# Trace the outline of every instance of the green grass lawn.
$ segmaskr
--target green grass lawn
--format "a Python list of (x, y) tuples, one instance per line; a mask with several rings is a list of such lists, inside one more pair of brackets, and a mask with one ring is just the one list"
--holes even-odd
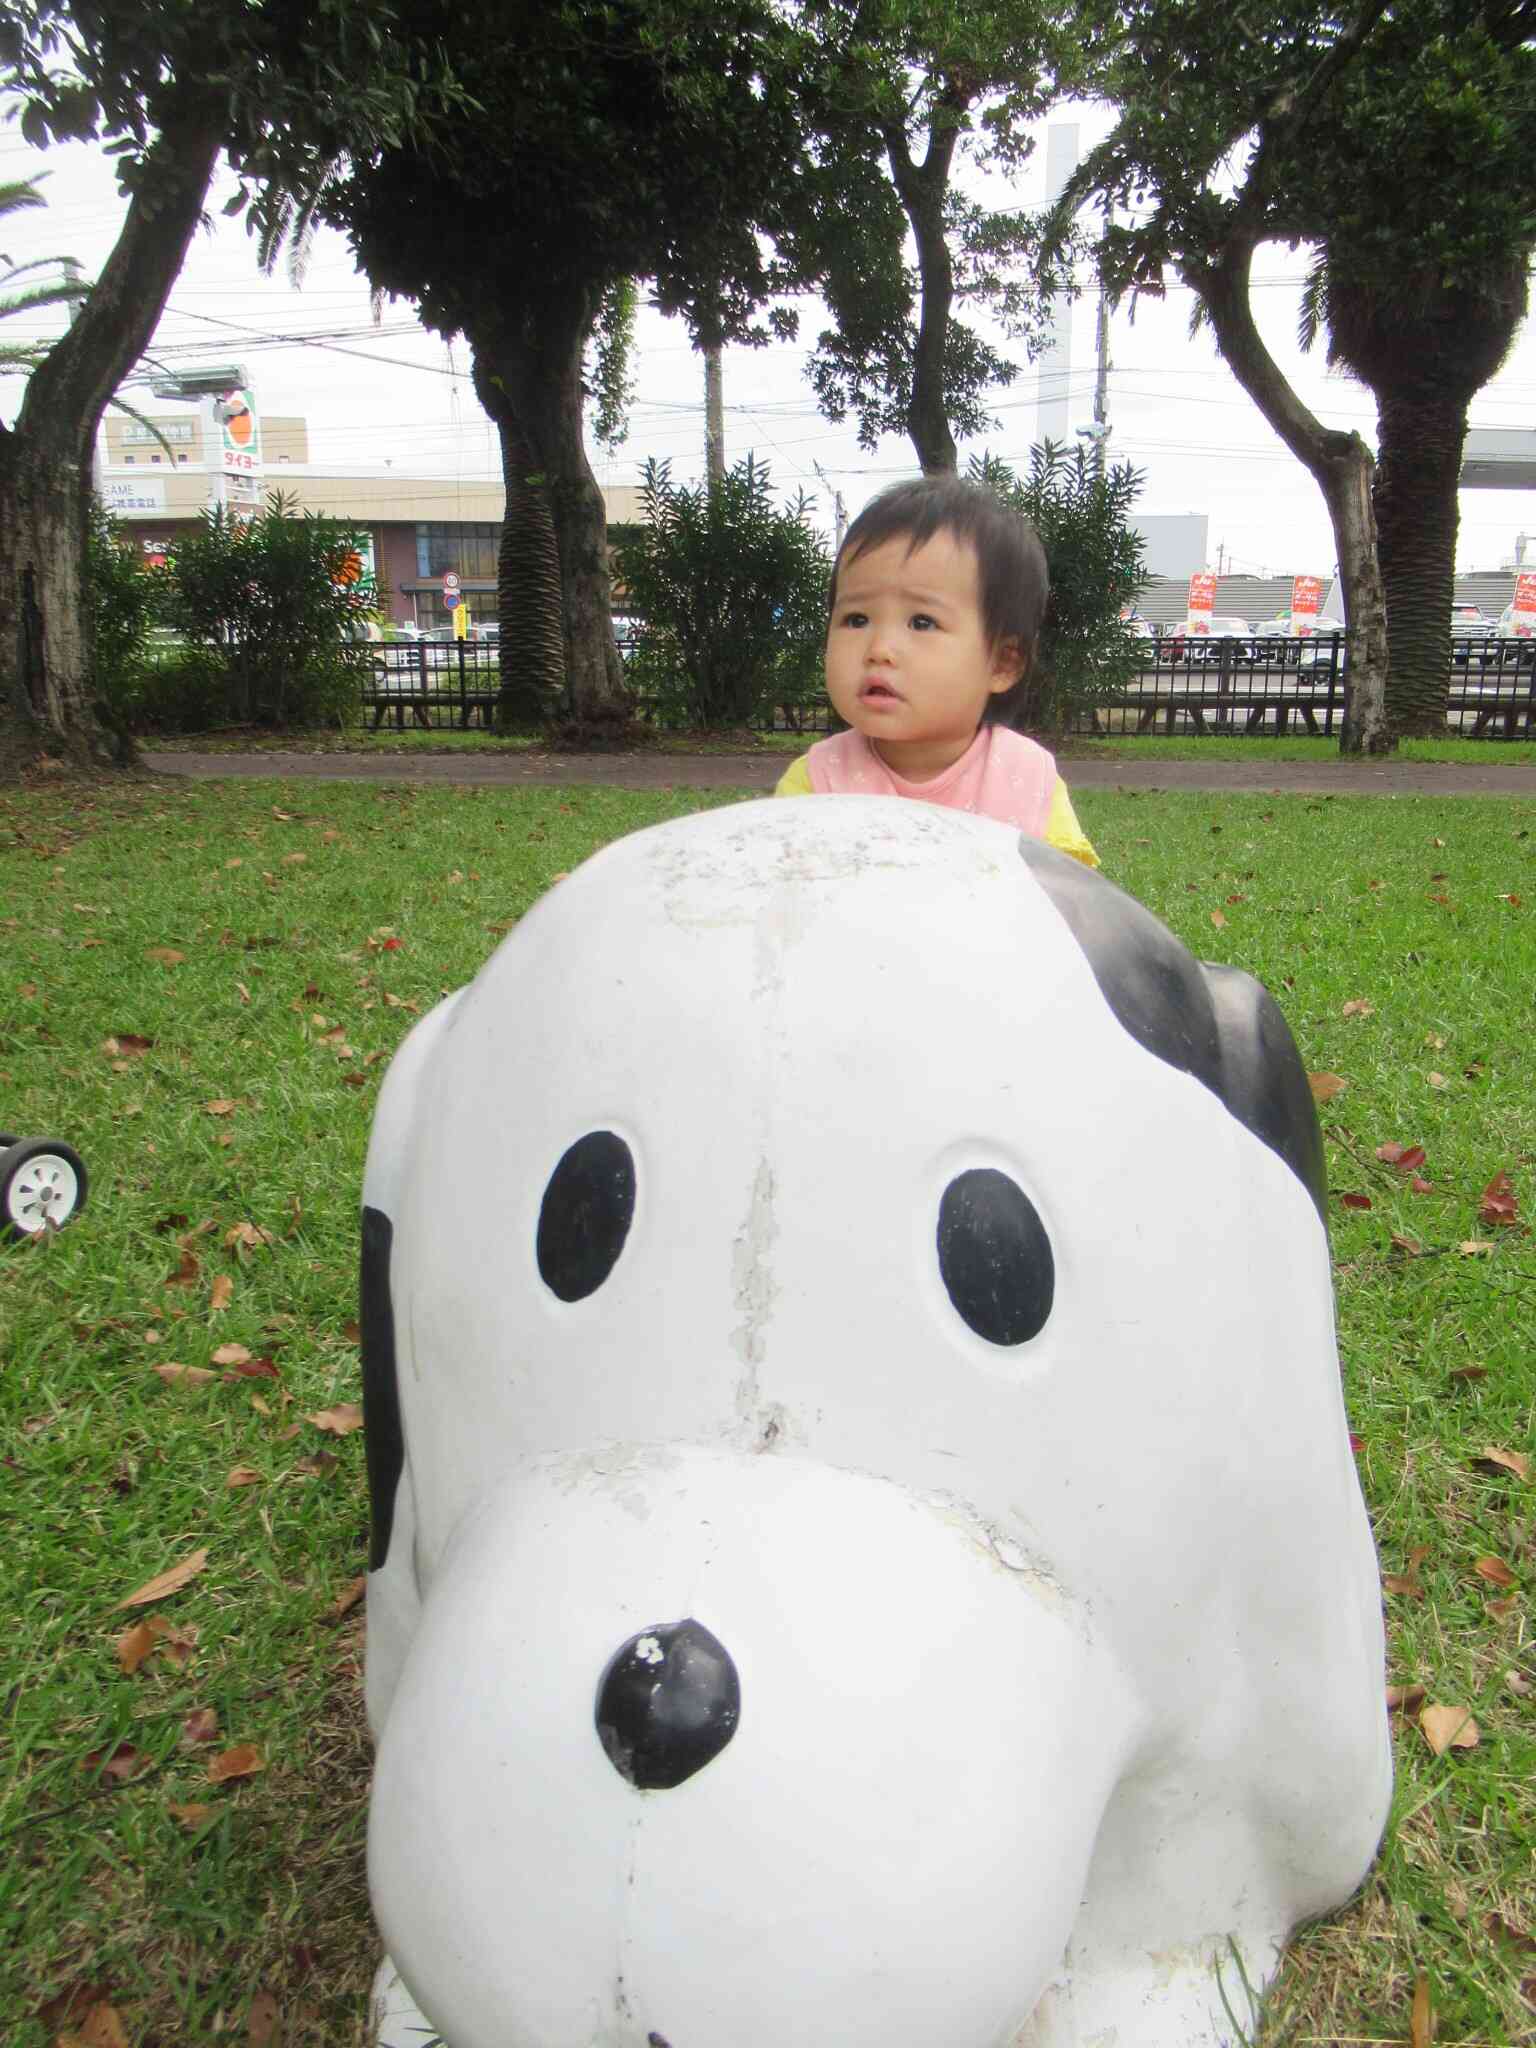
[[(617, 833), (724, 800), (718, 793), (317, 785), (276, 782), (0, 794), (0, 1124), (73, 1142), (93, 1174), (85, 1215), (48, 1242), (0, 1251), (0, 1576), (8, 1625), (0, 1658), (0, 2038), (8, 2048), (48, 2048), (62, 2035), (155, 2048), (230, 2040), (286, 2048), (357, 2045), (375, 1952), (362, 1871), (368, 1760), (359, 1689), (366, 1510), (355, 1328), (356, 1210), (369, 1121), (384, 1062), (416, 1016), (465, 979), (551, 880)], [(1536, 961), (1536, 803), (1083, 792), (1077, 806), (1110, 871), (1202, 953), (1256, 970), (1282, 999), (1311, 1069), (1347, 1083), (1324, 1104), (1347, 1401), (1389, 1591), (1390, 1681), (1476, 1717), (1477, 1745), (1433, 1754), (1412, 1704), (1394, 1717), (1399, 1778), (1391, 1839), (1359, 1902), (1300, 1938), (1272, 2008), (1269, 2043), (1407, 2042), (1415, 1983), (1425, 1980), (1445, 2044), (1536, 2042), (1536, 1672), (1528, 1596), (1536, 1571), (1536, 1494), (1513, 1466), (1536, 1449), (1536, 1251), (1521, 1229), (1479, 1219), (1482, 1191), (1507, 1172), (1522, 1220), (1536, 1213), (1536, 1102), (1531, 1085)], [(207, 1552), (180, 1592), (140, 1609), (120, 1604), (155, 1575)], [(170, 1626), (135, 1670), (133, 1627), (152, 1614)], [(1417, 1180), (1377, 1157), (1390, 1143), (1425, 1148)]]

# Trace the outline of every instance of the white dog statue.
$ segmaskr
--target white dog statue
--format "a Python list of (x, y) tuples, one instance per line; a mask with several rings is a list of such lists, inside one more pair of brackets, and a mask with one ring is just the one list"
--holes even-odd
[(1242, 2040), (1289, 1932), (1358, 1886), (1383, 1829), (1390, 1783), (1377, 1570), (1340, 1399), (1317, 1121), (1296, 1048), (1274, 1002), (1246, 975), (1204, 966), (1110, 883), (1006, 827), (913, 803), (839, 796), (723, 807), (621, 839), (553, 888), (464, 989), (422, 1019), (394, 1060), (377, 1113), (364, 1190), (363, 1333), (373, 1536), (366, 1690), (378, 1747), (368, 1839), (372, 1898), (388, 1947), (374, 2006), (388, 2048), (1185, 2048)]

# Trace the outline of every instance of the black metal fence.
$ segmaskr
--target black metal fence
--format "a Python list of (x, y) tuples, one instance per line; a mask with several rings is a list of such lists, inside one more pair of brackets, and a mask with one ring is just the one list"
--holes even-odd
[[(1237, 736), (1298, 732), (1337, 737), (1344, 710), (1346, 656), (1342, 633), (1298, 639), (1203, 639), (1174, 631), (1146, 641), (1144, 667), (1122, 690), (1080, 710), (1068, 729), (1074, 735), (1103, 737), (1123, 733)], [(501, 679), (501, 652), (494, 642), (418, 642), (369, 646), (363, 698), (373, 729), (492, 726)], [(1494, 741), (1536, 737), (1536, 640), (1464, 637), (1456, 642), (1449, 684), (1447, 734)], [(818, 701), (775, 705), (762, 729), (815, 735), (829, 730), (829, 709)], [(643, 697), (635, 710), (648, 716)]]

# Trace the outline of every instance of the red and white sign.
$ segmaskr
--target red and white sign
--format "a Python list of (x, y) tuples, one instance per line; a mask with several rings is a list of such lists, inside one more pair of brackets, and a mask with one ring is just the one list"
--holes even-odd
[(1193, 636), (1204, 636), (1210, 633), (1218, 580), (1215, 572), (1201, 571), (1191, 576), (1188, 590), (1186, 632)]
[(1321, 602), (1323, 579), (1299, 574), (1293, 578), (1290, 625), (1292, 633), (1302, 637), (1315, 631)]
[(458, 601), (458, 595), (460, 588), (460, 579), (456, 572), (444, 572), (442, 583), (445, 605), (450, 609), (454, 608)]
[(1536, 637), (1536, 571), (1527, 570), (1518, 574), (1510, 618), (1510, 632), (1514, 637), (1529, 638)]

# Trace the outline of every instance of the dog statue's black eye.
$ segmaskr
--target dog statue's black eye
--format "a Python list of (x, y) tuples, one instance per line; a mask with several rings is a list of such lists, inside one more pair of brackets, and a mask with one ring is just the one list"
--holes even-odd
[(948, 1184), (940, 1203), (937, 1238), (940, 1273), (952, 1303), (967, 1325), (985, 1340), (1002, 1347), (1025, 1343), (1042, 1329), (1051, 1312), (1054, 1293), (1054, 1262), (1050, 1243), (1035, 1206), (1016, 1182), (999, 1170), (988, 1168), (965, 1171)]
[(539, 1271), (548, 1288), (563, 1301), (572, 1302), (588, 1297), (604, 1283), (621, 1254), (633, 1218), (636, 1182), (633, 1156), (624, 1141), (611, 1131), (594, 1131), (568, 1148), (556, 1166), (542, 1200), (536, 1238), (536, 1254)]

